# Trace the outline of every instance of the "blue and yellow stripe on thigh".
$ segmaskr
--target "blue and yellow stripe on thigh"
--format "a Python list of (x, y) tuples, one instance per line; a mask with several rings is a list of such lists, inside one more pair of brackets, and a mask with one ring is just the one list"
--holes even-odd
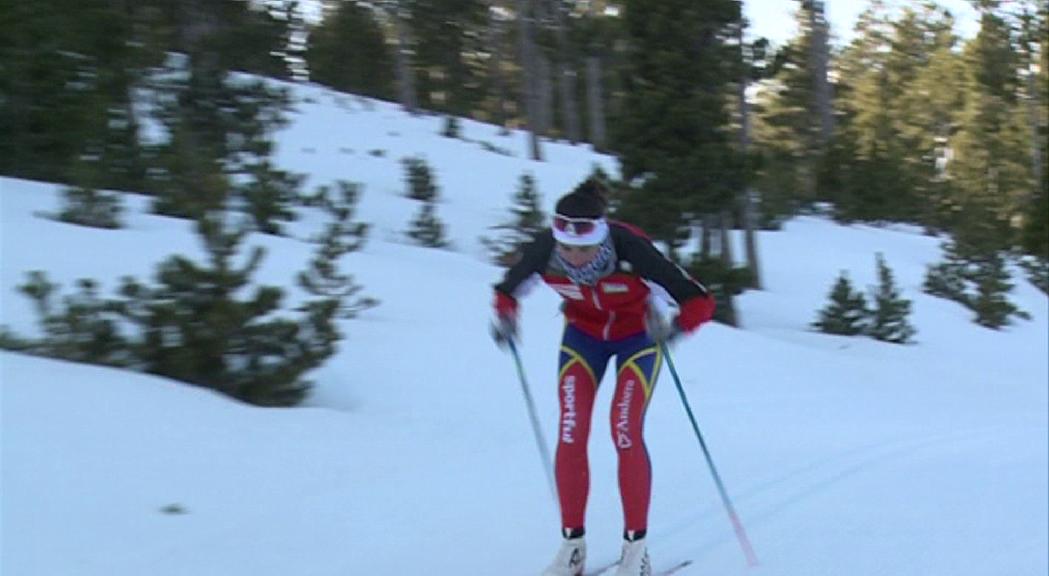
[(560, 357), (558, 381), (563, 381), (565, 375), (574, 365), (578, 364), (584, 368), (590, 379), (594, 388), (598, 386), (599, 381), (593, 367), (583, 355), (569, 346), (562, 344)]
[(645, 405), (651, 398), (662, 363), (662, 353), (659, 347), (655, 345), (651, 345), (642, 349), (619, 361), (617, 369), (617, 380), (621, 380), (625, 371), (632, 370), (636, 375), (641, 383), (645, 396)]

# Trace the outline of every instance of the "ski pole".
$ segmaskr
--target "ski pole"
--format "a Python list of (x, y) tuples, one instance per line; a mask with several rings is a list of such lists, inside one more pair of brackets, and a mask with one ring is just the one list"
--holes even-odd
[(534, 402), (526, 378), (522, 362), (513, 338), (508, 338), (507, 342), (514, 358), (520, 382), (538, 449), (551, 494), (555, 507), (559, 508), (556, 486), (553, 475), (550, 455), (542, 432)]
[(758, 560), (742, 524), (729, 497), (698, 426), (696, 419), (691, 409), (684, 390), (672, 360), (666, 342), (660, 342), (660, 346), (668, 367), (674, 380), (679, 394), (716, 485), (723, 503), (734, 529), (736, 535), (747, 561), (749, 567), (758, 566)]

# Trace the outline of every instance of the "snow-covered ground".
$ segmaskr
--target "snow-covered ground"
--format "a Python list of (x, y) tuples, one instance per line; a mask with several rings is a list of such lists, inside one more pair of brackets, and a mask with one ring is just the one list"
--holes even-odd
[[(365, 250), (346, 256), (345, 266), (382, 305), (343, 325), (348, 335), (338, 355), (313, 374), (317, 387), (304, 408), (262, 410), (175, 381), (0, 352), (2, 423), (0, 571), (4, 576), (162, 576), (535, 575), (548, 562), (558, 543), (558, 527), (512, 360), (489, 342), (490, 286), (502, 272), (486, 261), (478, 238), (506, 218), (518, 177), (526, 170), (535, 176), (548, 208), (597, 164), (614, 169), (614, 161), (582, 147), (547, 144), (548, 162), (527, 161), (524, 135), (501, 136), (495, 127), (464, 120), (462, 141), (439, 137), (440, 118), (409, 118), (390, 105), (300, 85), (298, 113), (280, 136), (279, 165), (309, 174), (311, 186), (348, 178), (365, 185), (357, 217), (375, 227)], [(647, 440), (655, 471), (649, 546), (656, 569), (692, 559), (682, 576), (1043, 576), (1049, 572), (1049, 313), (1046, 297), (1021, 279), (1009, 297), (1032, 316), (998, 332), (978, 327), (961, 306), (920, 293), (925, 266), (939, 258), (939, 240), (905, 229), (844, 226), (807, 216), (759, 236), (766, 291), (746, 293), (738, 302), (743, 328), (709, 325), (674, 350), (674, 359), (716, 463), (762, 563), (748, 569), (668, 373), (664, 374), (648, 412)], [(150, 215), (145, 197), (127, 195), (127, 227), (112, 232), (81, 228), (40, 217), (59, 208), (58, 186), (0, 178), (0, 322), (25, 335), (37, 332), (31, 303), (15, 291), (28, 270), (41, 269), (70, 289), (75, 278), (96, 277), (108, 291), (122, 274), (150, 279), (153, 265), (171, 253), (201, 254), (187, 222)], [(912, 299), (918, 342), (905, 346), (816, 334), (807, 329), (841, 269), (861, 288), (876, 283), (875, 252), (883, 253), (906, 297)], [(524, 302), (522, 356), (548, 440), (556, 427), (556, 356), (562, 324), (556, 295), (539, 285)], [(621, 520), (608, 418), (610, 386), (601, 388), (591, 445), (592, 481), (588, 527), (590, 565), (596, 567), (618, 557)], [(401, 158), (421, 153), (435, 168), (442, 196), (438, 211), (455, 245), (450, 251), (414, 247), (402, 235), (418, 207), (403, 195)], [(303, 268), (323, 218), (307, 212), (288, 238), (250, 237), (269, 251), (257, 280), (292, 287), (294, 272)], [(511, 152), (510, 156), (485, 151), (482, 141)]]

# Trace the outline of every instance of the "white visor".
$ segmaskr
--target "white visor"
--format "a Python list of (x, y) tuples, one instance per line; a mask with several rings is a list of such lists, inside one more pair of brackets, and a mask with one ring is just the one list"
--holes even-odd
[(585, 233), (577, 233), (574, 226), (570, 223), (562, 230), (557, 226), (552, 227), (554, 237), (557, 242), (565, 245), (582, 246), (597, 245), (604, 241), (610, 231), (607, 222), (604, 218), (594, 220), (596, 225)]

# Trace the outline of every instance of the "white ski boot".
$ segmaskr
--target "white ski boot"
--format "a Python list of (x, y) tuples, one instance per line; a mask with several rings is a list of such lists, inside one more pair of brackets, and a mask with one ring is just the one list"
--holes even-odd
[(634, 541), (625, 541), (623, 545), (621, 559), (617, 570), (614, 576), (651, 576), (652, 572), (651, 565), (647, 550), (646, 539), (642, 538)]
[(546, 569), (541, 576), (581, 576), (584, 570), (586, 555), (586, 546), (583, 537), (569, 539), (564, 539), (560, 548), (552, 563)]

